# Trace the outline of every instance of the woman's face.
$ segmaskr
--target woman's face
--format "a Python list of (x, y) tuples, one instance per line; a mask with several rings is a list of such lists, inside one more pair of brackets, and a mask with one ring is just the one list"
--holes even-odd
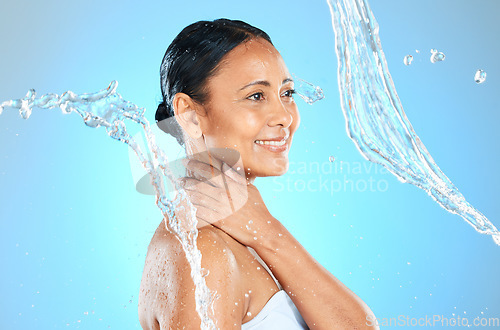
[(297, 107), (293, 98), (293, 82), (284, 61), (273, 45), (260, 37), (237, 46), (224, 57), (215, 76), (209, 79), (207, 86), (210, 100), (204, 104), (205, 112), (203, 116), (199, 116), (200, 124), (208, 148), (232, 148), (240, 153), (247, 179), (252, 180), (260, 176), (275, 176), (284, 174), (288, 168), (288, 152), (291, 146), (293, 135), (299, 125), (300, 119)]

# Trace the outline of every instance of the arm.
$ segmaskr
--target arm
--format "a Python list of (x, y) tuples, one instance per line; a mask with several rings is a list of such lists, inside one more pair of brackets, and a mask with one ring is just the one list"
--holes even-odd
[[(368, 327), (374, 322), (367, 322), (375, 318), (369, 307), (357, 296), (312, 257), (286, 229), (279, 221), (271, 216), (272, 230), (266, 231), (261, 242), (253, 247), (270, 268), (290, 297), (306, 322), (311, 329), (371, 329), (379, 327)], [(282, 233), (281, 237), (276, 233)]]
[[(198, 218), (219, 228), (244, 245), (254, 248), (271, 270), (291, 298), (310, 328), (315, 329), (347, 328), (352, 329), (371, 328), (366, 324), (373, 324), (374, 315), (365, 303), (315, 260), (285, 228), (281, 223), (270, 214), (258, 190), (253, 184), (247, 183), (243, 174), (224, 164), (220, 169), (199, 161), (191, 160), (185, 165), (200, 179), (207, 179), (212, 185), (186, 178), (186, 182), (191, 181), (188, 191), (193, 202), (197, 207)], [(213, 200), (221, 200), (228, 189), (230, 193), (229, 202), (242, 206), (229, 208), (229, 216), (223, 217), (227, 212), (228, 207), (222, 204), (214, 204)], [(217, 178), (224, 177), (229, 188), (225, 189)], [(222, 171), (223, 176), (216, 176), (211, 172), (220, 173), (214, 171)]]
[[(180, 243), (172, 234), (167, 234), (158, 252), (159, 259), (154, 263), (158, 268), (150, 274), (157, 283), (152, 286), (157, 291), (150, 294), (157, 294), (153, 309), (156, 313), (156, 317), (162, 329), (177, 329), (186, 328), (191, 329), (200, 328), (201, 321), (196, 311), (195, 298), (195, 287), (191, 275), (191, 269)], [(210, 272), (205, 278), (207, 285), (212, 292), (216, 291), (220, 298), (215, 300), (213, 305), (216, 327), (222, 329), (240, 329), (244, 311), (243, 295), (241, 289), (239, 271), (232, 253), (221, 238), (209, 228), (204, 228), (199, 231), (197, 244), (202, 256), (202, 267)]]

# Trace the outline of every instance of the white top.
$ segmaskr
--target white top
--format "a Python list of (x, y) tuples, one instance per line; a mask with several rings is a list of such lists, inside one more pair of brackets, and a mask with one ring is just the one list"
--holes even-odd
[(279, 329), (295, 330), (296, 329), (309, 329), (301, 315), (291, 299), (281, 286), (265, 263), (251, 247), (248, 247), (249, 250), (269, 273), (276, 283), (280, 290), (273, 295), (259, 313), (252, 319), (242, 325), (242, 330), (249, 329), (262, 329), (260, 330), (270, 329), (274, 330)]

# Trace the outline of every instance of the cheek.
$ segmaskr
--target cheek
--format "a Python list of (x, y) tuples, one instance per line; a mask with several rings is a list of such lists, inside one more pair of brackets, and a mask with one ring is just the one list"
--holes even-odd
[(241, 121), (239, 126), (240, 126), (243, 131), (248, 136), (256, 137), (261, 130), (265, 123), (265, 122), (262, 115), (258, 116), (259, 115), (248, 115)]
[(254, 114), (248, 111), (243, 115), (237, 116), (233, 116), (231, 121), (228, 125), (235, 139), (242, 142), (252, 140), (249, 142), (253, 142), (258, 135), (265, 123), (265, 122), (261, 115)]
[(219, 143), (229, 147), (239, 146), (252, 146), (253, 142), (260, 131), (262, 124), (253, 116), (233, 116), (230, 121), (227, 117), (220, 120), (218, 125), (216, 125), (214, 133), (218, 138)]

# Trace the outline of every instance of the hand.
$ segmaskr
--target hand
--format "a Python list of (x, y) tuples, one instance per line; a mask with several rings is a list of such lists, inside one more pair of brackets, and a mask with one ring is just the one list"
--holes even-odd
[[(265, 233), (271, 232), (272, 224), (278, 222), (270, 214), (258, 190), (254, 185), (247, 182), (239, 153), (235, 162), (234, 154), (229, 158), (227, 149), (211, 149), (208, 154), (198, 154), (192, 158), (186, 159), (184, 163), (188, 176), (180, 179), (181, 183), (185, 190), (191, 202), (197, 208), (196, 213), (199, 228), (209, 225), (212, 225), (222, 230), (244, 245), (251, 246), (263, 243)], [(230, 162), (231, 166), (225, 162), (220, 159)]]

